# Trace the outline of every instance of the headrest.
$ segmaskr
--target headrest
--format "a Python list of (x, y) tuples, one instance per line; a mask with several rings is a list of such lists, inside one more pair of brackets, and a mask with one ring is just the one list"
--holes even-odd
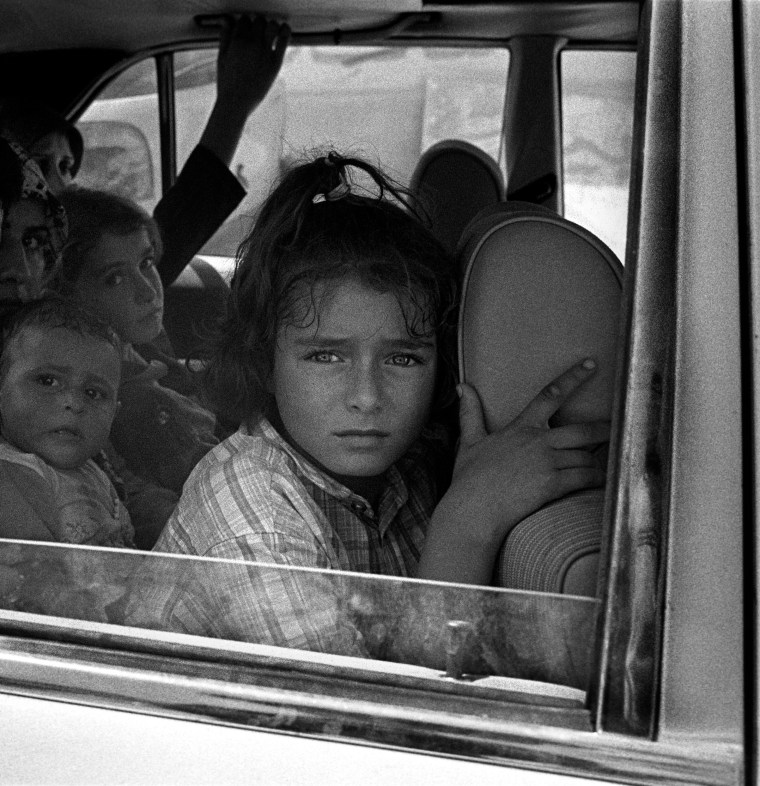
[(575, 362), (591, 356), (599, 363), (597, 373), (564, 404), (552, 420), (552, 425), (607, 419), (611, 417), (623, 268), (613, 252), (590, 232), (546, 209), (528, 203), (504, 203), (483, 209), (464, 230), (459, 248), (459, 257), (465, 272), (459, 322), (459, 353), (460, 379), (477, 388), (484, 408), (486, 426), (489, 432), (510, 423), (541, 390)]
[(505, 200), (504, 178), (496, 161), (475, 145), (461, 140), (444, 140), (433, 145), (422, 155), (411, 177), (410, 190), (419, 199), (431, 222), (431, 230), (437, 238), (451, 253), (455, 252), (462, 230), (483, 207)]

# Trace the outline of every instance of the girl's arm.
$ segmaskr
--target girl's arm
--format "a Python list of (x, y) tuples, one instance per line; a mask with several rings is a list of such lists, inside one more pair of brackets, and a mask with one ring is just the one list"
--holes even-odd
[(605, 422), (578, 424), (549, 428), (548, 421), (566, 399), (595, 372), (595, 363), (587, 360), (566, 372), (542, 391), (510, 425), (488, 436), (485, 429), (481, 404), (475, 388), (461, 385), (460, 418), (461, 437), (451, 485), (434, 512), (418, 569), (418, 578), (476, 584), (490, 584), (495, 559), (500, 547), (511, 528), (536, 509), (573, 491), (603, 485), (605, 478), (589, 448), (609, 439), (609, 424)]

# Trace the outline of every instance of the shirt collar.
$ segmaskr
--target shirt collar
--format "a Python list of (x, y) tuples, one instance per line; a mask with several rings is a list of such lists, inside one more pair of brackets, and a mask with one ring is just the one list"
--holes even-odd
[[(254, 428), (246, 427), (247, 434), (254, 435), (258, 432), (269, 442), (287, 454), (295, 464), (298, 473), (335, 498), (349, 504), (358, 501), (370, 508), (368, 501), (328, 475), (315, 466), (288, 442), (280, 434), (266, 417), (262, 417)], [(401, 474), (394, 463), (387, 472), (387, 486), (380, 499), (378, 514), (378, 519), (386, 524), (380, 523), (381, 532), (387, 527), (387, 523), (408, 498), (408, 490)]]

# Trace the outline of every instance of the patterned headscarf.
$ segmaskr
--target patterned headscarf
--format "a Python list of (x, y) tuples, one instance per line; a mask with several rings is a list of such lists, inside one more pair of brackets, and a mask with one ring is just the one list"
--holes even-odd
[[(44, 209), (49, 245), (45, 252), (44, 280), (40, 282), (40, 289), (44, 289), (56, 274), (60, 265), (62, 251), (67, 238), (68, 230), (66, 215), (63, 207), (50, 191), (39, 167), (18, 144), (7, 139), (0, 138), (0, 242), (2, 238), (2, 224), (6, 210), (17, 201), (28, 199), (38, 200)], [(19, 301), (30, 300), (34, 295), (20, 290), (16, 296)], [(6, 293), (5, 300), (9, 299)]]

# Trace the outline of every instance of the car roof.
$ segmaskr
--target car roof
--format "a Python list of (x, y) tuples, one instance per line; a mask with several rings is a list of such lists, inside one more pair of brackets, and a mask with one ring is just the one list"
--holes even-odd
[(442, 3), (426, 3), (419, 0), (239, 0), (3, 0), (0, 4), (0, 71), (3, 75), (3, 93), (30, 96), (74, 118), (86, 103), (93, 90), (139, 56), (156, 53), (165, 49), (213, 44), (219, 37), (220, 14), (260, 12), (288, 22), (293, 30), (292, 43), (483, 45), (502, 43), (518, 35), (550, 35), (566, 38), (569, 44), (634, 46), (637, 36), (640, 8), (638, 0), (551, 0), (540, 2), (450, 0)]
[(330, 41), (338, 29), (349, 35), (361, 31), (377, 38), (458, 38), (503, 39), (522, 34), (556, 34), (573, 40), (634, 42), (638, 23), (639, 3), (631, 0), (615, 0), (547, 2), (464, 2), (427, 3), (417, 0), (278, 0), (266, 3), (248, 0), (231, 3), (227, 0), (135, 0), (120, 2), (106, 0), (3, 0), (0, 16), (0, 53), (85, 48), (119, 50), (130, 53), (174, 42), (209, 38), (209, 32), (196, 24), (195, 17), (216, 15), (228, 12), (260, 12), (289, 22), (296, 35), (321, 36)]

